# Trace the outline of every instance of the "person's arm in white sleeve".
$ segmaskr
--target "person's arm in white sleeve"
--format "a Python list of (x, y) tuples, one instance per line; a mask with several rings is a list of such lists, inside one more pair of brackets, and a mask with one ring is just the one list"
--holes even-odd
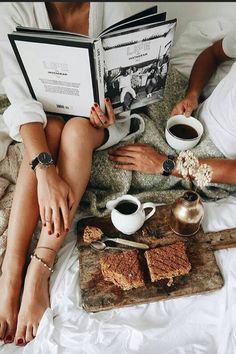
[(36, 26), (34, 15), (33, 7), (32, 3), (22, 3), (18, 4), (14, 3), (6, 3), (1, 5), (0, 22), (0, 54), (3, 67), (4, 77), (2, 81), (2, 85), (7, 96), (11, 104), (4, 113), (3, 118), (9, 130), (9, 134), (14, 140), (21, 141), (20, 129), (21, 125), (29, 123), (41, 123), (44, 128), (47, 122), (47, 118), (41, 103), (33, 99), (29, 91), (22, 73), (10, 44), (8, 37), (8, 34), (15, 30), (17, 25), (28, 26)]

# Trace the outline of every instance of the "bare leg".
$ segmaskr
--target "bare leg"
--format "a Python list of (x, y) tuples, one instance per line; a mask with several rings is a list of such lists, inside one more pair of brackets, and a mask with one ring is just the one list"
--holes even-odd
[[(90, 177), (92, 159), (92, 155), (95, 148), (101, 145), (104, 139), (104, 129), (94, 129), (88, 120), (75, 118), (69, 121), (65, 126), (62, 133), (60, 150), (58, 160), (59, 174), (70, 186), (74, 195), (75, 202), (70, 213), (70, 220), (72, 220), (78, 205), (85, 190)], [(36, 334), (39, 323), (46, 309), (49, 305), (48, 281), (50, 274), (47, 268), (44, 268), (41, 263), (33, 259), (28, 268), (25, 283), (23, 296), (19, 314), (15, 339), (17, 344), (21, 345), (33, 339)], [(46, 228), (42, 228), (40, 237), (36, 251), (37, 255), (43, 259), (49, 266), (53, 265), (56, 254), (65, 238), (66, 233), (62, 232), (59, 238), (47, 234)], [(47, 249), (49, 248), (56, 252)]]
[[(39, 215), (37, 199), (36, 179), (34, 173), (29, 167), (29, 159), (26, 151), (20, 169), (15, 191), (13, 201), (9, 223), (7, 247), (2, 267), (2, 275), (0, 279), (0, 286), (1, 290), (0, 297), (0, 338), (5, 340), (5, 342), (12, 342), (15, 334), (17, 317), (19, 305), (19, 299), (22, 282), (22, 276), (26, 255), (32, 236), (32, 234), (38, 221)], [(64, 125), (63, 121), (57, 118), (49, 118), (47, 127), (45, 132), (48, 140), (50, 149), (55, 159), (57, 154), (57, 150), (59, 146), (61, 134)]]

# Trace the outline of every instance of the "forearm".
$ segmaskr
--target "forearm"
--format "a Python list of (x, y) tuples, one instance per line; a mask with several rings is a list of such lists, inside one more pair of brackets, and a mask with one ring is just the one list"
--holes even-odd
[(47, 142), (44, 129), (42, 124), (40, 123), (28, 123), (23, 125), (22, 125), (20, 129), (20, 133), (26, 148), (29, 155), (30, 161), (41, 152), (50, 152)]
[(186, 96), (193, 96), (197, 98), (198, 99), (204, 87), (212, 75), (215, 71), (217, 67), (217, 65), (210, 51), (204, 50), (206, 51), (202, 52), (195, 62), (191, 72), (188, 88), (186, 94)]
[[(236, 185), (236, 160), (224, 159), (199, 159), (199, 163), (202, 164), (206, 164), (212, 168), (213, 173), (211, 182), (214, 183), (220, 183)], [(173, 172), (173, 175), (177, 177), (181, 177), (180, 173), (175, 168)]]
[(189, 85), (187, 91), (187, 96), (193, 96), (198, 99), (204, 87), (211, 77), (216, 70), (219, 64), (229, 59), (223, 51), (222, 44), (222, 40), (215, 42), (211, 47), (206, 48), (198, 57), (195, 62), (192, 69), (189, 81)]

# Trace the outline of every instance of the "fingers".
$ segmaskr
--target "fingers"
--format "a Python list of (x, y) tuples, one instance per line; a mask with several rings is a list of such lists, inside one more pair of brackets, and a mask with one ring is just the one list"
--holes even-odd
[(109, 149), (108, 153), (111, 155), (121, 154), (122, 153), (129, 152), (133, 152), (146, 153), (144, 152), (148, 150), (146, 149), (151, 149), (151, 147), (147, 144), (135, 143), (137, 144), (131, 144), (123, 146), (113, 149)]
[(108, 120), (105, 114), (101, 109), (97, 103), (96, 103), (92, 106), (91, 113), (91, 121), (92, 125), (96, 128), (106, 127)]
[(115, 165), (114, 168), (116, 169), (120, 169), (130, 171), (139, 171), (138, 167), (136, 165), (132, 164), (117, 164), (119, 165)]
[(127, 164), (132, 164), (134, 161), (134, 157), (128, 156), (118, 156), (112, 155), (108, 158), (112, 161), (124, 164), (124, 163)]
[(192, 97), (189, 97), (184, 99), (176, 104), (172, 110), (171, 115), (172, 116), (180, 114), (184, 114), (187, 117), (189, 117), (192, 113), (198, 106), (198, 100), (196, 96)]
[(106, 128), (111, 125), (114, 124), (115, 120), (115, 116), (111, 102), (109, 98), (105, 98), (105, 100), (104, 100), (106, 108), (107, 114), (105, 114), (97, 103), (94, 103), (94, 104), (91, 109), (90, 116), (90, 121), (92, 125), (96, 128)]
[(45, 218), (45, 222), (48, 232), (48, 233), (50, 236), (53, 232), (52, 217), (52, 209), (50, 207), (46, 207), (45, 210), (45, 214), (44, 212)]
[(56, 206), (53, 210), (52, 216), (54, 228), (54, 234), (57, 238), (58, 237), (60, 236), (61, 226), (61, 220), (60, 209), (57, 207)]
[(105, 104), (107, 112), (107, 113), (109, 124), (110, 125), (115, 123), (115, 116), (114, 111), (110, 100), (107, 96), (107, 98), (105, 98)]
[[(61, 213), (63, 221), (64, 226), (64, 230), (67, 232), (68, 232), (70, 227), (69, 222), (69, 213), (68, 204), (64, 203), (65, 204), (61, 205)], [(58, 235), (57, 237), (59, 237)], [(60, 235), (60, 232), (59, 233)]]
[(69, 213), (70, 209), (69, 205), (73, 205), (73, 201), (70, 200), (69, 203), (65, 202), (60, 205), (59, 207), (55, 205), (52, 209), (50, 208), (46, 208), (47, 212), (45, 214), (45, 221), (44, 226), (45, 224), (48, 230), (48, 234), (50, 235), (54, 234), (57, 238), (58, 237), (60, 236), (63, 231), (68, 232), (70, 228)]

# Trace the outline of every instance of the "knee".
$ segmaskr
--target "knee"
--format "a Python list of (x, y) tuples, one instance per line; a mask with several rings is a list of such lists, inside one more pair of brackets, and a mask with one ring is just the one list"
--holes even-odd
[(75, 117), (75, 118), (70, 119), (66, 124), (63, 130), (63, 140), (65, 140), (78, 146), (78, 144), (83, 144), (84, 148), (86, 147), (92, 150), (99, 146), (102, 135), (102, 131), (93, 127), (88, 119)]
[(47, 121), (47, 125), (45, 128), (45, 133), (48, 144), (50, 149), (52, 153), (57, 153), (60, 143), (61, 136), (65, 123), (63, 119), (61, 117), (57, 116), (50, 116)]

